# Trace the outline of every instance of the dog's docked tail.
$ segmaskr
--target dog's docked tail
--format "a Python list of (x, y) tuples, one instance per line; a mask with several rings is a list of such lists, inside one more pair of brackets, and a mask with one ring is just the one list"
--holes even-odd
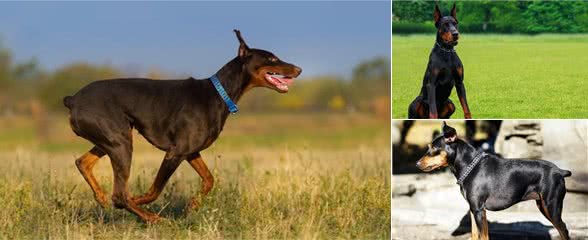
[(71, 110), (71, 109), (73, 106), (73, 97), (71, 96), (66, 96), (65, 98), (64, 96), (63, 102), (65, 106)]

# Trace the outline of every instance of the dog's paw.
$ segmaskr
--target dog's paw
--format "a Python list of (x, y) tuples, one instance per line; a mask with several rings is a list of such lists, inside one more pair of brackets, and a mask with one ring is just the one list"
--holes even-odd
[(198, 210), (201, 205), (199, 200), (195, 199), (192, 199), (186, 206), (184, 209), (184, 212), (187, 214), (193, 211), (194, 211)]
[(94, 196), (96, 201), (97, 201), (102, 208), (108, 208), (110, 205), (108, 200), (104, 194), (95, 194)]
[(155, 214), (148, 214), (141, 219), (146, 222), (148, 224), (154, 224), (164, 222), (166, 219)]

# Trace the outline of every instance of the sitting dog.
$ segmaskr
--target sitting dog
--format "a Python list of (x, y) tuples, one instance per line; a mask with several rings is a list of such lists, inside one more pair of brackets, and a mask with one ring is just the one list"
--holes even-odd
[(459, 35), (455, 4), (454, 3), (450, 16), (442, 16), (437, 4), (435, 7), (434, 14), (434, 19), (437, 30), (436, 41), (430, 54), (420, 93), (409, 106), (408, 113), (408, 119), (426, 119), (449, 118), (455, 111), (455, 106), (449, 98), (453, 88), (455, 86), (464, 114), (464, 118), (470, 119), (471, 115), (467, 101), (465, 87), (463, 82), (464, 78), (464, 70), (463, 65), (454, 48), (458, 43)]

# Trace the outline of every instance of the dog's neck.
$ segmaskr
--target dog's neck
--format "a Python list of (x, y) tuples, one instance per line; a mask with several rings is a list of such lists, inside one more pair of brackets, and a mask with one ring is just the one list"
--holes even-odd
[(246, 89), (250, 81), (251, 76), (244, 72), (243, 62), (238, 56), (223, 66), (216, 74), (225, 90), (230, 98), (236, 103), (237, 103), (242, 96)]
[(452, 161), (454, 163), (449, 166), (456, 179), (459, 179), (464, 172), (467, 167), (474, 159), (478, 153), (475, 148), (466, 142), (460, 139), (459, 138), (453, 147), (455, 152)]
[(455, 50), (453, 45), (448, 44), (444, 42), (439, 34), (437, 34), (435, 44), (433, 48), (433, 49), (437, 49), (443, 52), (448, 53), (455, 53)]

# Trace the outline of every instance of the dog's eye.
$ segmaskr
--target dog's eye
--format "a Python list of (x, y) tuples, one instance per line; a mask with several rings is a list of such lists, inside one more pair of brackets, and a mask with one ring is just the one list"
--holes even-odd
[(275, 57), (270, 57), (267, 59), (271, 62), (276, 62), (279, 60)]

